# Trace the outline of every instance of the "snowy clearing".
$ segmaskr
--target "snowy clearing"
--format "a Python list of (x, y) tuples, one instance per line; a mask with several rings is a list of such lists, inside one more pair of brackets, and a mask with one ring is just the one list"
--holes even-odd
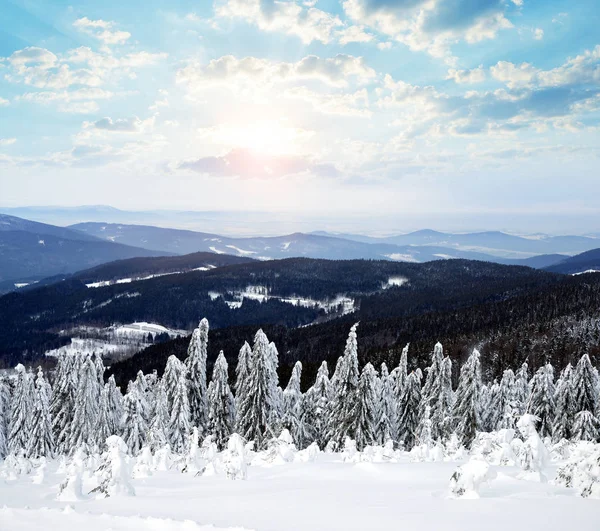
[(74, 502), (57, 502), (58, 485), (65, 475), (56, 473), (56, 463), (49, 463), (41, 484), (33, 484), (31, 475), (20, 476), (17, 480), (0, 481), (0, 498), (5, 508), (0, 510), (0, 529), (14, 531), (32, 531), (40, 528), (89, 531), (124, 530), (207, 531), (211, 529), (252, 529), (258, 531), (360, 531), (396, 529), (435, 531), (481, 531), (483, 522), (487, 531), (504, 531), (508, 529), (593, 531), (597, 529), (598, 501), (579, 498), (575, 490), (549, 484), (518, 479), (520, 469), (516, 467), (491, 467), (497, 476), (480, 493), (480, 499), (450, 499), (448, 493), (449, 479), (457, 466), (457, 462), (411, 462), (407, 454), (397, 462), (343, 462), (343, 454), (319, 454), (314, 462), (293, 462), (280, 465), (249, 466), (247, 481), (232, 481), (221, 475), (201, 476), (180, 473), (176, 470), (154, 471), (151, 476), (132, 480), (136, 496), (101, 499), (90, 498)]

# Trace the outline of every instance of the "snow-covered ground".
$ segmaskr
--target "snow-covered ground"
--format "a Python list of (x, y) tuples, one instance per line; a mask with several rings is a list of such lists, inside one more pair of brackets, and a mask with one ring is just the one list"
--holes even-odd
[(91, 288), (98, 288), (112, 285), (117, 284), (123, 284), (130, 283), (136, 281), (142, 281), (152, 279), (158, 277), (179, 274), (185, 273), (191, 271), (208, 271), (217, 267), (213, 265), (209, 265), (205, 267), (203, 266), (184, 271), (174, 271), (170, 272), (153, 274), (141, 277), (123, 278), (114, 280), (98, 281), (86, 284), (86, 287)]
[(148, 335), (152, 334), (153, 338), (161, 334), (167, 334), (172, 338), (188, 334), (183, 330), (173, 330), (156, 323), (137, 322), (129, 324), (112, 326), (104, 328), (99, 328), (88, 326), (62, 331), (61, 335), (71, 338), (71, 343), (62, 347), (47, 351), (46, 356), (59, 356), (63, 354), (68, 355), (78, 353), (90, 354), (97, 353), (106, 359), (115, 361), (133, 355), (152, 343), (148, 341)]
[[(326, 313), (330, 313), (340, 311), (344, 314), (350, 313), (355, 310), (355, 299), (341, 294), (331, 299), (317, 300), (308, 297), (294, 296), (284, 297), (272, 294), (266, 286), (254, 285), (249, 285), (244, 290), (236, 291), (229, 291), (224, 294), (212, 291), (207, 292), (212, 301), (222, 296), (226, 304), (232, 309), (239, 309), (243, 304), (244, 299), (256, 300), (262, 303), (271, 299), (296, 306), (306, 307), (311, 308), (316, 307), (325, 310)], [(383, 288), (389, 287), (389, 280), (387, 285)]]
[[(151, 476), (132, 480), (136, 496), (96, 499), (91, 496), (79, 501), (63, 502), (57, 500), (58, 486), (65, 474), (56, 472), (57, 464), (50, 461), (41, 484), (34, 483), (35, 474), (23, 475), (13, 480), (0, 480), (0, 529), (8, 531), (32, 531), (40, 529), (60, 529), (64, 531), (122, 531), (126, 530), (203, 531), (225, 529), (241, 529), (261, 531), (377, 531), (381, 530), (460, 531), (505, 531), (509, 529), (535, 531), (598, 530), (599, 500), (579, 498), (575, 490), (544, 483), (519, 479), (521, 468), (491, 466), (496, 477), (480, 490), (480, 499), (452, 499), (447, 488), (458, 462), (411, 462), (407, 454), (396, 462), (343, 462), (342, 454), (319, 453), (314, 462), (292, 462), (279, 465), (249, 466), (247, 481), (228, 480), (224, 475), (198, 476), (180, 473), (176, 470), (154, 471)], [(552, 478), (555, 466), (546, 471)]]

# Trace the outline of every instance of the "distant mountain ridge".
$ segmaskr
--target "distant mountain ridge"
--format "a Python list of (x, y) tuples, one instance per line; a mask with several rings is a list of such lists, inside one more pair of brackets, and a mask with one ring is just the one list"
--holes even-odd
[(597, 248), (565, 259), (544, 269), (547, 271), (566, 274), (579, 274), (587, 272), (600, 272), (600, 248)]
[[(141, 225), (114, 224), (93, 222), (73, 225), (69, 227), (89, 235), (115, 242), (178, 254), (202, 251), (220, 253), (224, 253), (264, 260), (294, 257), (305, 257), (321, 259), (383, 259), (395, 261), (422, 262), (452, 258), (489, 261), (511, 265), (529, 265), (527, 261), (533, 253), (515, 252), (516, 257), (504, 257), (465, 248), (430, 244), (422, 244), (423, 238), (408, 238), (409, 243), (402, 245), (390, 242), (391, 238), (385, 239), (362, 237), (365, 241), (359, 241), (350, 237), (340, 237), (325, 233), (296, 233), (282, 236), (237, 238), (208, 233)], [(533, 262), (547, 266), (559, 260), (564, 256), (550, 256), (546, 258), (539, 258)], [(425, 233), (434, 231), (419, 231)]]

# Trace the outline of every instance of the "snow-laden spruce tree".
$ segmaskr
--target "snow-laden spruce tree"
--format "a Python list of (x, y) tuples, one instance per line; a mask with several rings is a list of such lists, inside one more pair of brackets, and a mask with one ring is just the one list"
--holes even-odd
[(43, 372), (40, 366), (35, 383), (35, 396), (31, 432), (27, 449), (27, 456), (31, 458), (46, 457), (53, 457), (55, 448), (50, 413), (50, 403), (52, 390), (50, 384), (45, 380)]
[(433, 427), (431, 417), (431, 410), (430, 406), (426, 406), (424, 414), (421, 417), (417, 430), (418, 436), (417, 441), (418, 445), (424, 446), (428, 449), (433, 446)]
[(149, 431), (148, 440), (151, 450), (155, 452), (164, 447), (169, 442), (168, 433), (168, 429), (170, 421), (170, 414), (168, 410), (168, 403), (164, 380), (160, 379), (155, 388), (154, 408), (152, 413)]
[(55, 374), (51, 406), (51, 414), (55, 444), (58, 453), (65, 455), (70, 453), (70, 438), (75, 402), (77, 379), (75, 360), (80, 358), (78, 355), (59, 355), (57, 362), (57, 368)]
[(361, 452), (367, 446), (376, 444), (376, 426), (379, 415), (380, 403), (378, 393), (377, 373), (371, 363), (367, 363), (364, 367), (359, 379), (357, 398), (357, 418), (355, 436), (357, 447)]
[(433, 440), (445, 439), (450, 436), (451, 432), (452, 418), (452, 411), (454, 400), (454, 394), (452, 388), (452, 363), (449, 357), (443, 359), (441, 370), (434, 386), (434, 394), (438, 396), (431, 409), (432, 433)]
[(496, 407), (499, 399), (500, 387), (499, 381), (495, 380), (488, 385), (482, 384), (479, 396), (481, 424), (482, 430), (490, 432), (495, 430), (500, 420), (500, 412)]
[(228, 365), (222, 350), (214, 364), (209, 396), (209, 432), (213, 435), (214, 441), (220, 451), (226, 447), (229, 438), (234, 429), (235, 415), (235, 408), (234, 399), (228, 381)]
[(600, 423), (596, 417), (591, 412), (584, 410), (576, 414), (574, 420), (572, 434), (572, 439), (576, 441), (586, 441), (597, 442), (600, 432)]
[(278, 373), (279, 361), (279, 356), (277, 348), (274, 342), (269, 342), (269, 350), (270, 368), (271, 376), (270, 380), (272, 388), (270, 393), (273, 397), (273, 406), (270, 413), (270, 424), (274, 433), (280, 433), (282, 429), (281, 423), (281, 419), (283, 415), (283, 390), (279, 385)]
[(417, 439), (419, 419), (419, 407), (421, 400), (421, 372), (419, 370), (410, 372), (407, 378), (402, 394), (399, 399), (397, 412), (398, 426), (398, 439), (403, 445), (405, 450), (410, 450), (415, 444)]
[(239, 420), (237, 430), (246, 441), (254, 441), (256, 449), (264, 449), (268, 440), (278, 436), (272, 423), (276, 415), (277, 401), (277, 380), (276, 367), (274, 363), (272, 350), (267, 337), (261, 329), (256, 333), (249, 365), (249, 371), (243, 395), (237, 415)]
[(503, 376), (496, 393), (494, 397), (494, 401), (489, 404), (490, 409), (489, 413), (494, 415), (494, 422), (488, 423), (488, 429), (491, 431), (502, 429), (515, 429), (517, 421), (519, 417), (520, 409), (515, 398), (515, 389), (516, 381), (514, 373), (510, 368), (504, 371)]
[(97, 432), (98, 410), (101, 391), (94, 361), (91, 356), (87, 356), (81, 367), (76, 391), (73, 418), (69, 442), (70, 450), (77, 448), (83, 444), (87, 444), (94, 452), (102, 441), (97, 441)]
[(187, 441), (192, 428), (190, 420), (190, 409), (189, 405), (187, 379), (184, 372), (179, 381), (174, 394), (168, 432), (170, 445), (174, 452), (181, 453), (185, 450)]
[(328, 440), (338, 448), (342, 448), (346, 438), (355, 439), (358, 421), (358, 389), (359, 379), (357, 335), (356, 331), (358, 323), (352, 326), (346, 343), (345, 352), (337, 367), (332, 380), (332, 394), (328, 422)]
[(207, 319), (202, 319), (199, 324), (198, 328), (194, 330), (188, 349), (187, 357), (185, 362), (187, 371), (189, 394), (189, 402), (191, 425), (199, 428), (200, 435), (205, 434), (208, 426), (207, 376), (207, 372), (206, 368), (209, 324)]
[(553, 441), (557, 443), (563, 439), (571, 439), (574, 418), (575, 416), (573, 394), (573, 373), (571, 364), (568, 364), (561, 373), (555, 389), (555, 402), (556, 406), (554, 422), (552, 430), (552, 435)]
[(515, 375), (514, 396), (515, 403), (517, 410), (518, 416), (525, 414), (530, 393), (529, 384), (529, 372), (527, 363), (523, 363), (517, 371)]
[(323, 361), (318, 370), (315, 382), (311, 388), (306, 392), (303, 399), (302, 414), (300, 426), (302, 431), (300, 435), (299, 448), (305, 448), (315, 441), (320, 448), (324, 448), (327, 443), (326, 436), (328, 407), (330, 392), (330, 386), (328, 366), (326, 361)]
[(8, 452), (13, 455), (17, 455), (23, 450), (27, 449), (32, 427), (32, 413), (34, 406), (34, 386), (32, 377), (22, 364), (18, 364), (15, 369), (17, 373), (11, 403), (11, 409), (9, 421)]
[(167, 396), (167, 401), (169, 413), (172, 411), (174, 399), (181, 379), (186, 377), (186, 367), (175, 355), (171, 355), (167, 360), (165, 370), (162, 379), (164, 383)]
[(300, 361), (297, 361), (292, 370), (292, 373), (283, 394), (283, 413), (281, 421), (282, 429), (287, 429), (292, 437), (294, 444), (299, 447), (301, 428), (301, 424), (303, 400), (303, 396), (301, 390), (301, 379), (302, 365)]
[(96, 429), (96, 441), (97, 439), (99, 449), (101, 450), (104, 443), (109, 436), (114, 435), (113, 428), (114, 422), (113, 413), (110, 409), (110, 396), (109, 398), (110, 391), (107, 383), (105, 384), (101, 390), (98, 408), (98, 413)]
[(148, 422), (145, 409), (145, 399), (136, 382), (130, 382), (128, 391), (124, 398), (124, 419), (123, 423), (124, 429), (124, 440), (131, 455), (137, 455), (142, 448), (146, 444), (148, 435)]
[(479, 350), (475, 349), (461, 368), (458, 387), (456, 393), (455, 401), (453, 411), (455, 430), (461, 443), (468, 448), (475, 438), (477, 431), (481, 431), (480, 406), (481, 375), (480, 358)]
[(390, 375), (386, 364), (382, 363), (379, 390), (378, 402), (380, 406), (375, 430), (376, 434), (376, 440), (379, 445), (384, 445), (388, 440), (397, 441), (396, 411), (396, 405), (394, 387), (394, 383)]
[(554, 379), (554, 369), (549, 363), (544, 366), (540, 367), (532, 379), (530, 386), (531, 390), (527, 411), (530, 414), (538, 418), (537, 430), (541, 437), (551, 436), (555, 413), (555, 405), (554, 398), (555, 394)]
[(114, 375), (111, 375), (105, 385), (108, 395), (108, 409), (110, 413), (109, 422), (109, 427), (112, 435), (121, 435), (123, 430), (124, 406), (124, 398), (120, 389), (117, 387)]
[(435, 344), (431, 359), (431, 365), (425, 369), (426, 378), (422, 390), (422, 395), (421, 414), (423, 414), (427, 405), (434, 409), (441, 391), (440, 378), (443, 367), (443, 345), (439, 342)]
[(239, 352), (236, 368), (236, 379), (234, 388), (235, 394), (235, 401), (236, 411), (238, 411), (241, 405), (243, 398), (247, 393), (246, 389), (250, 368), (250, 361), (252, 353), (252, 349), (246, 340)]
[(10, 392), (8, 384), (0, 375), (0, 459), (3, 459), (8, 454), (8, 428), (10, 412)]
[(592, 365), (588, 354), (584, 354), (579, 361), (575, 369), (573, 377), (573, 404), (574, 412), (577, 413), (584, 411), (588, 411), (594, 416), (596, 415), (598, 406), (598, 388), (599, 390), (598, 376)]

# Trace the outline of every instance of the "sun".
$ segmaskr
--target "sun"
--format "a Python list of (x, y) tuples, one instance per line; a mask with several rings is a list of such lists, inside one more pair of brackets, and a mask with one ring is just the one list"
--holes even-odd
[(235, 148), (245, 149), (259, 155), (282, 155), (297, 154), (310, 135), (307, 131), (286, 125), (279, 122), (270, 120), (257, 122), (223, 126), (220, 131), (219, 141)]

